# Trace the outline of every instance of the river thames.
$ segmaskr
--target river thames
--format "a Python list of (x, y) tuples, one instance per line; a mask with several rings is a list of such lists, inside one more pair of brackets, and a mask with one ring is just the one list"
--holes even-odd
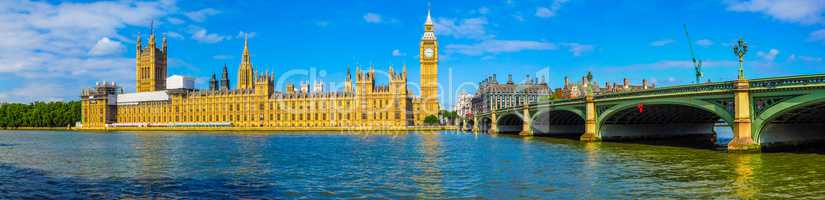
[(0, 131), (0, 199), (36, 198), (64, 199), (161, 198), (242, 198), (315, 199), (336, 198), (399, 199), (422, 198), (545, 199), (728, 198), (813, 198), (825, 196), (825, 155), (794, 153), (732, 154), (719, 150), (620, 143), (583, 143), (573, 140), (538, 137), (521, 137), (450, 132), (430, 133), (361, 134), (351, 133), (296, 133), (280, 134), (236, 133), (177, 133), (147, 132), (99, 133), (36, 131)]

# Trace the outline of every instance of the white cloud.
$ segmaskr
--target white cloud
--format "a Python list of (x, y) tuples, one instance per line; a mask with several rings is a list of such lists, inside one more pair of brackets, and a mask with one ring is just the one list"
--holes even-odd
[(711, 40), (707, 39), (702, 39), (695, 42), (698, 45), (705, 47), (713, 45), (715, 43)]
[(214, 55), (212, 58), (216, 60), (224, 60), (232, 58), (232, 56), (230, 55), (221, 54), (217, 55)]
[(820, 42), (825, 42), (825, 29), (821, 29), (810, 33), (808, 39), (809, 41)]
[(183, 24), (184, 22), (185, 21), (179, 18), (173, 17), (171, 17), (167, 19), (168, 22), (175, 25)]
[(759, 51), (757, 52), (757, 56), (768, 62), (773, 62), (778, 54), (779, 54), (779, 51), (776, 49), (771, 49), (767, 52)]
[[(134, 1), (114, 1), (83, 3), (54, 3), (39, 1), (20, 1), (0, 1), (0, 39), (0, 75), (4, 77), (3, 81), (19, 82), (24, 85), (59, 80), (61, 84), (66, 84), (64, 90), (71, 92), (64, 97), (77, 99), (77, 92), (91, 82), (104, 79), (124, 81), (133, 80), (134, 57), (123, 57), (116, 55), (100, 57), (91, 54), (100, 55), (110, 53), (113, 48), (102, 48), (107, 45), (116, 47), (115, 42), (129, 40), (133, 35), (127, 36), (121, 35), (118, 31), (126, 27), (135, 26), (145, 27), (153, 19), (158, 19), (176, 11), (174, 2), (166, 1), (156, 2)], [(15, 92), (11, 89), (5, 88), (15, 84), (0, 83), (1, 92), (8, 96)], [(101, 42), (101, 38), (108, 38), (109, 42)], [(42, 100), (46, 97), (30, 100)]]
[(486, 40), (479, 43), (470, 45), (462, 44), (452, 44), (445, 46), (449, 50), (454, 50), (461, 54), (473, 56), (482, 55), (486, 53), (497, 53), (516, 52), (528, 50), (550, 50), (557, 49), (556, 45), (552, 43), (535, 41), (515, 40)]
[(183, 36), (179, 33), (172, 31), (168, 31), (170, 32), (166, 32), (166, 34), (169, 38), (176, 39), (184, 39), (184, 36)]
[(805, 62), (822, 62), (824, 58), (820, 57), (810, 56), (806, 56), (802, 55), (798, 56), (795, 54), (791, 54), (787, 59), (788, 62), (793, 62), (799, 60)]
[(548, 7), (538, 7), (535, 14), (537, 17), (544, 18), (549, 18), (557, 15), (558, 10), (560, 9), (563, 4), (569, 1), (570, 0), (554, 0), (552, 4)]
[(407, 54), (402, 52), (398, 49), (394, 49), (392, 52), (392, 56), (396, 56), (396, 57), (400, 56), (404, 56)]
[(480, 7), (477, 11), (478, 13), (483, 15), (484, 14), (488, 14), (490, 10), (488, 9), (490, 8), (484, 7)]
[(206, 8), (200, 10), (188, 12), (184, 13), (184, 15), (193, 21), (197, 22), (201, 22), (205, 21), (207, 17), (215, 15), (221, 13), (220, 11), (212, 8)]
[(674, 40), (672, 39), (664, 39), (660, 40), (654, 41), (650, 43), (650, 46), (658, 47), (665, 46), (674, 42)]
[(516, 20), (520, 22), (524, 22), (525, 20), (525, 19), (522, 15), (518, 14), (516, 14), (512, 16), (516, 19)]
[(800, 60), (804, 61), (805, 62), (822, 62), (823, 60), (823, 58), (821, 57), (805, 56), (798, 56)]
[(593, 45), (589, 45), (576, 43), (564, 43), (563, 45), (567, 47), (570, 52), (575, 56), (580, 56), (584, 54), (585, 53), (592, 52), (594, 48), (594, 46)]
[(363, 17), (364, 20), (369, 23), (381, 23), (382, 21), (382, 16), (376, 13), (368, 12)]
[(495, 36), (488, 34), (485, 27), (488, 23), (486, 18), (480, 17), (478, 18), (469, 18), (461, 20), (452, 19), (446, 18), (438, 18), (435, 22), (435, 30), (438, 35), (455, 37), (456, 38), (484, 39), (489, 39)]
[(319, 27), (326, 27), (330, 25), (330, 22), (325, 20), (317, 20), (319, 21), (315, 21), (314, 24)]
[(536, 11), (536, 16), (545, 18), (555, 16), (555, 12), (546, 7), (538, 7)]
[(226, 36), (225, 36), (213, 33), (209, 33), (206, 29), (198, 27), (191, 27), (190, 30), (192, 35), (191, 38), (197, 41), (205, 43), (216, 43), (222, 41), (228, 37)]
[(67, 91), (61, 84), (49, 83), (38, 83), (30, 82), (21, 86), (10, 91), (0, 92), (0, 101), (7, 102), (22, 102), (45, 101), (63, 101), (66, 95), (72, 95), (68, 93), (77, 91)]
[(726, 1), (728, 10), (739, 12), (755, 12), (764, 14), (780, 21), (804, 24), (812, 24), (822, 22), (822, 15), (825, 10), (825, 1), (821, 0), (756, 0), (742, 1), (737, 0), (733, 1)]
[(96, 44), (89, 52), (89, 55), (96, 56), (116, 55), (121, 54), (125, 47), (122, 43), (118, 41), (114, 41), (107, 37), (102, 37)]
[(256, 32), (248, 32), (240, 31), (236, 36), (235, 38), (238, 39), (244, 39), (245, 36), (249, 38), (254, 38), (256, 36)]

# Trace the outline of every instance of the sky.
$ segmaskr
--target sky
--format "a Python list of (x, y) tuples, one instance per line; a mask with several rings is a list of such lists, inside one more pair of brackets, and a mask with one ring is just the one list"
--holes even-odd
[[(234, 85), (243, 48), (243, 36), (248, 35), (252, 62), (259, 71), (271, 70), (282, 83), (304, 80), (322, 80), (331, 86), (344, 80), (347, 68), (375, 66), (380, 84), (388, 82), (385, 73), (391, 64), (397, 72), (406, 64), (410, 89), (417, 94), (419, 75), (418, 48), (428, 7), (431, 11), (439, 44), (439, 80), (442, 106), (451, 107), (457, 93), (473, 93), (478, 82), (494, 72), (502, 82), (511, 73), (517, 82), (527, 76), (546, 76), (551, 88), (561, 87), (563, 76), (576, 80), (591, 70), (597, 82), (621, 82), (624, 77), (636, 85), (645, 79), (662, 86), (694, 83), (694, 75), (688, 43), (692, 44), (698, 58), (704, 61), (704, 80), (719, 81), (736, 79), (737, 59), (730, 48), (741, 36), (750, 46), (745, 58), (745, 74), (749, 78), (825, 73), (825, 0), (707, 0), (685, 1), (635, 0), (619, 1), (571, 0), (421, 1), (284, 1), (252, 0), (232, 2), (211, 0), (195, 1), (47, 1), (5, 0), (0, 3), (0, 102), (17, 102), (78, 100), (81, 89), (91, 87), (98, 81), (116, 81), (128, 92), (134, 92), (136, 35), (140, 32), (146, 45), (151, 23), (157, 35), (166, 34), (169, 44), (168, 73), (195, 77), (197, 88), (208, 88), (208, 78), (227, 64)], [(692, 41), (686, 39), (682, 24), (687, 25)], [(284, 90), (281, 83), (276, 90)]]

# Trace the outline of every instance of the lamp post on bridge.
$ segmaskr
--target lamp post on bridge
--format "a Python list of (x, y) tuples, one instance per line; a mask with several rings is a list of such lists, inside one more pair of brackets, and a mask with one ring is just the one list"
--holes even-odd
[(738, 70), (738, 78), (739, 80), (743, 80), (745, 79), (744, 75), (743, 64), (744, 60), (743, 59), (744, 55), (746, 54), (748, 50), (748, 46), (746, 42), (740, 37), (740, 38), (736, 44), (734, 44), (733, 50), (734, 54), (738, 57), (739, 61)]

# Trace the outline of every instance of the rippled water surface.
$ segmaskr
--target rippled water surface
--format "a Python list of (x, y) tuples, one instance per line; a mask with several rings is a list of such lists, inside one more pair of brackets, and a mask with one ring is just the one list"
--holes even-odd
[(315, 133), (266, 134), (250, 133), (165, 133), (159, 132), (131, 133), (29, 132), (0, 132), (0, 199), (41, 198), (171, 198), (184, 197), (207, 198), (369, 198), (416, 198), (563, 199), (708, 198), (825, 198), (825, 155), (788, 153), (730, 154), (719, 151), (688, 148), (614, 143), (582, 143), (572, 140), (531, 137), (492, 136), (450, 132), (381, 134)]

